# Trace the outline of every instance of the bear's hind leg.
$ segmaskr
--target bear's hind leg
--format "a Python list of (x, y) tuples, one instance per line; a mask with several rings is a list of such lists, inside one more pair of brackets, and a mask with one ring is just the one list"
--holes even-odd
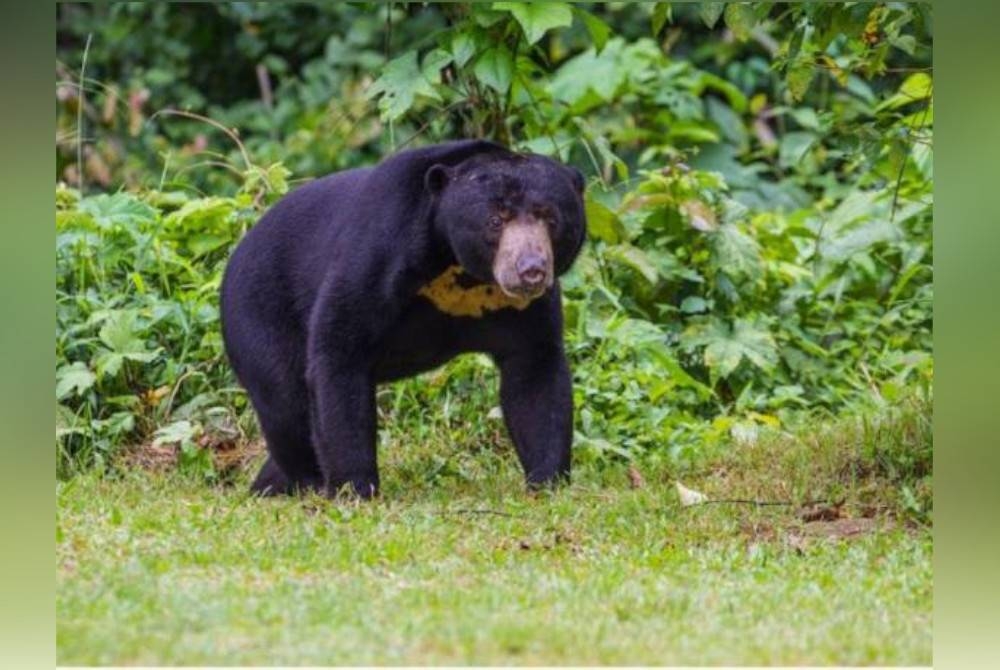
[(278, 418), (272, 413), (265, 416), (258, 414), (269, 452), (268, 458), (251, 487), (252, 491), (265, 495), (288, 495), (305, 492), (310, 489), (322, 489), (322, 476), (311, 443), (308, 414)]
[(251, 492), (264, 497), (301, 494), (309, 490), (320, 490), (321, 479), (317, 473), (315, 480), (293, 481), (279, 467), (272, 456), (268, 457), (250, 487)]
[(255, 493), (262, 496), (274, 496), (291, 494), (291, 482), (277, 465), (270, 455), (266, 460), (254, 481), (250, 487), (251, 492)]

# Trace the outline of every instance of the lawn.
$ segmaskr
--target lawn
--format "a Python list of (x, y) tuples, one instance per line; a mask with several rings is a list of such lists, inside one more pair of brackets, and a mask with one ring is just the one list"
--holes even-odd
[[(852, 417), (737, 443), (684, 470), (682, 483), (715, 499), (730, 498), (793, 502), (791, 506), (724, 503), (682, 507), (675, 488), (677, 468), (663, 462), (620, 463), (589, 460), (577, 468), (572, 486), (531, 496), (524, 492), (513, 455), (505, 448), (457, 452), (442, 440), (408, 444), (395, 436), (382, 448), (383, 494), (374, 504), (317, 498), (256, 500), (244, 492), (250, 469), (240, 469), (229, 484), (209, 485), (190, 475), (139, 468), (85, 473), (57, 485), (57, 647), (59, 664), (273, 664), (835, 664), (931, 664), (930, 422), (926, 405), (875, 417)], [(444, 462), (462, 458), (462, 468), (426, 468), (435, 458)], [(804, 503), (817, 497), (843, 504), (808, 508)]]

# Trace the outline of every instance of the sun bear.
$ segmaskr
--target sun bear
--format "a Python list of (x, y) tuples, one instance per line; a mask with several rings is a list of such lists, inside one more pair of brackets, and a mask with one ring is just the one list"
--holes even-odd
[(228, 263), (221, 288), (222, 331), (227, 355), (257, 414), (269, 455), (251, 490), (268, 496), (313, 489), (332, 496), (346, 486), (365, 499), (378, 493), (378, 486), (375, 385), (429, 370), (464, 352), (486, 352), (499, 367), (501, 411), (529, 486), (539, 486), (569, 478), (573, 414), (570, 373), (564, 351), (559, 276), (568, 270), (585, 240), (584, 181), (578, 170), (540, 155), (516, 153), (486, 140), (463, 140), (399, 152), (375, 166), (337, 172), (297, 188), (275, 204), (238, 244)]

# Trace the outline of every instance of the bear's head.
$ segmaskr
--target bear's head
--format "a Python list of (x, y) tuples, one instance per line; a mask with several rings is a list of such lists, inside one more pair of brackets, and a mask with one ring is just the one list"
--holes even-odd
[(435, 226), (447, 241), (455, 257), (466, 272), (480, 281), (497, 284), (506, 295), (522, 298), (535, 298), (551, 287), (556, 277), (569, 269), (585, 239), (586, 227), (583, 199), (584, 180), (580, 172), (543, 156), (502, 151), (480, 154), (452, 166), (435, 164), (425, 173), (425, 185), (435, 202)]

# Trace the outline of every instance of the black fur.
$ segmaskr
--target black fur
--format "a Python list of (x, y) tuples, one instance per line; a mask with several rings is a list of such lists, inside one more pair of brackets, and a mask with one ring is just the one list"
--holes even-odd
[(496, 234), (488, 223), (491, 209), (501, 205), (519, 211), (543, 205), (556, 212), (549, 226), (557, 273), (567, 270), (584, 241), (583, 182), (577, 171), (540, 156), (514, 154), (491, 142), (469, 140), (404, 151), (373, 167), (335, 173), (302, 186), (277, 203), (240, 242), (226, 268), (221, 297), (223, 333), (228, 356), (258, 415), (270, 455), (253, 486), (255, 492), (275, 494), (313, 488), (331, 495), (348, 482), (364, 498), (377, 492), (375, 385), (433, 368), (463, 352), (487, 352), (500, 367), (502, 411), (529, 484), (543, 484), (569, 475), (572, 422), (571, 380), (563, 349), (561, 303), (558, 283), (523, 310), (506, 308), (475, 318), (444, 315), (416, 291), (456, 262), (476, 281), (493, 283), (489, 264)]

